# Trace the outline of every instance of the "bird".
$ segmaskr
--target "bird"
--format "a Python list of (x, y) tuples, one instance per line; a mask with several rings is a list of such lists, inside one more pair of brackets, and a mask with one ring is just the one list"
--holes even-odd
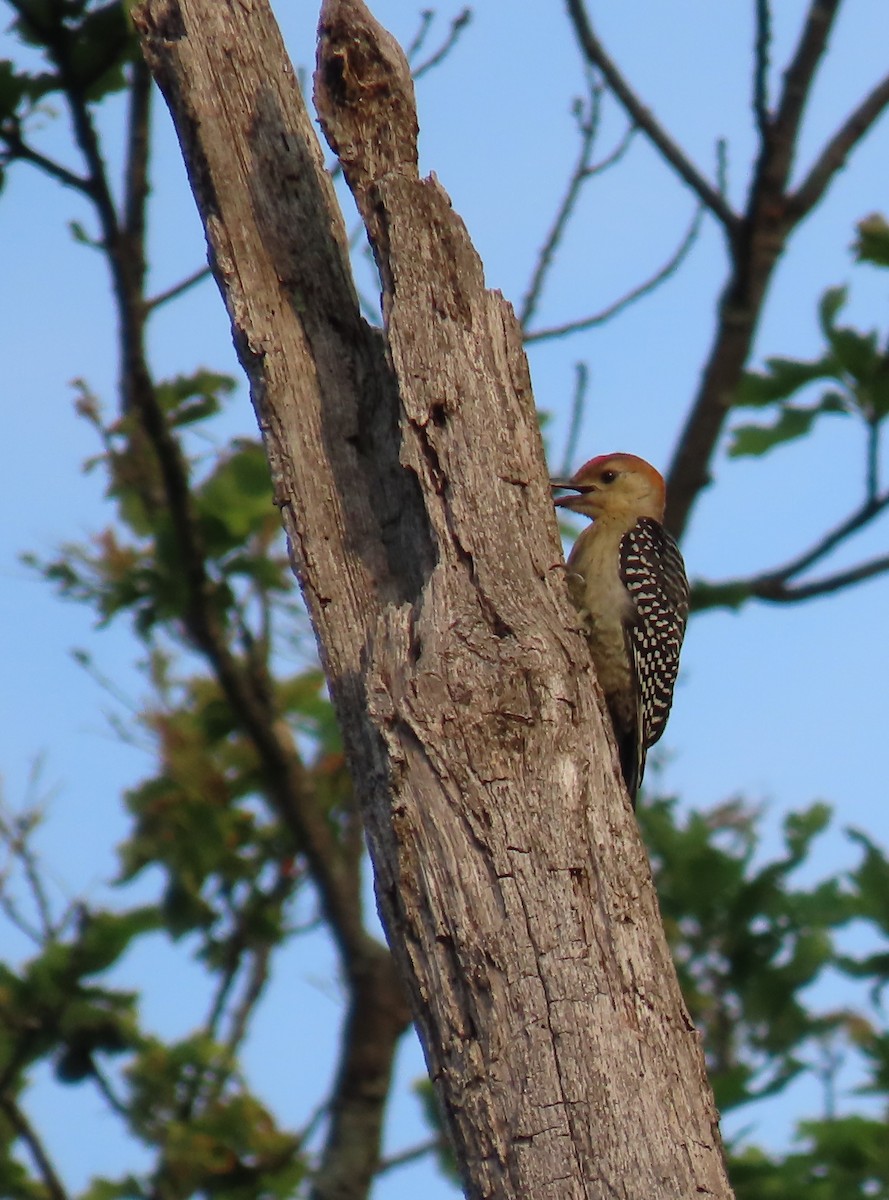
[(577, 537), (566, 564), (569, 590), (590, 645), (597, 677), (603, 691), (615, 736), (623, 777), (633, 807), (642, 781), (648, 749), (661, 738), (669, 715), (689, 609), (689, 589), (683, 558), (675, 540), (663, 525), (666, 495), (664, 479), (652, 465), (634, 454), (614, 453), (591, 458), (568, 479), (551, 479), (551, 487), (573, 493), (554, 499), (555, 506), (589, 517), (592, 523)]

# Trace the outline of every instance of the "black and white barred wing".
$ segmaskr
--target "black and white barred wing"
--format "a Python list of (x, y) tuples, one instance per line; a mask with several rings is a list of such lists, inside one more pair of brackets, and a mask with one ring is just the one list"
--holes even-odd
[(622, 579), (636, 607), (637, 619), (627, 626), (627, 641), (632, 653), (640, 699), (642, 745), (647, 749), (661, 738), (670, 711), (688, 613), (689, 592), (683, 559), (675, 540), (658, 522), (649, 518), (641, 518), (622, 539), (620, 547), (620, 567)]

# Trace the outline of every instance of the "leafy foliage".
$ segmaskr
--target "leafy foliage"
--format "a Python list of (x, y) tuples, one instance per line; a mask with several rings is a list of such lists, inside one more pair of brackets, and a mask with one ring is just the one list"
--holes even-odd
[[(807, 436), (819, 418), (828, 415), (854, 416), (873, 430), (889, 415), (889, 337), (882, 338), (876, 331), (863, 334), (836, 321), (849, 296), (847, 288), (837, 287), (826, 290), (819, 304), (820, 327), (827, 344), (824, 353), (812, 361), (774, 357), (767, 360), (765, 372), (747, 372), (735, 397), (735, 406), (769, 410), (776, 416), (770, 425), (755, 424), (735, 426), (728, 452), (733, 457), (760, 456), (784, 443)], [(889, 266), (885, 221), (874, 215), (859, 223), (855, 248), (858, 259), (883, 269)], [(830, 384), (813, 403), (803, 404), (791, 399), (821, 382)]]

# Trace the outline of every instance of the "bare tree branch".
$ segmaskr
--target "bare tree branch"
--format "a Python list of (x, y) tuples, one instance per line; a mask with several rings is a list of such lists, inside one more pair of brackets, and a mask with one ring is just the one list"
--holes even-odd
[(572, 401), (568, 431), (566, 437), (561, 466), (558, 474), (562, 479), (570, 476), (579, 438), (586, 402), (589, 374), (588, 363), (579, 361), (575, 366), (575, 386)]
[(719, 137), (716, 143), (716, 173), (717, 187), (721, 195), (727, 196), (729, 188), (728, 167), (728, 145), (726, 137)]
[(527, 290), (519, 305), (517, 316), (521, 327), (525, 329), (535, 313), (547, 275), (552, 265), (554, 254), (559, 245), (580, 193), (590, 163), (600, 118), (601, 89), (591, 82), (587, 114), (583, 113), (583, 101), (577, 101), (577, 111), (580, 142), (576, 162), (551, 227), (539, 252)]
[(756, 20), (756, 32), (754, 52), (755, 61), (753, 87), (753, 102), (754, 114), (761, 140), (765, 141), (769, 135), (770, 120), (768, 92), (769, 55), (772, 35), (771, 22), (770, 0), (756, 0), (755, 10)]
[(399, 1168), (413, 1163), (442, 1150), (444, 1143), (440, 1137), (432, 1137), (423, 1142), (381, 1160), (375, 1173), (378, 1178)]
[(790, 208), (787, 192), (788, 180), (796, 150), (801, 118), (841, 0), (811, 0), (793, 57), (784, 74), (784, 82), (776, 114), (760, 132), (760, 147), (743, 217), (737, 222), (730, 240), (731, 268), (721, 297), (718, 324), (696, 396), (679, 437), (668, 474), (666, 523), (677, 538), (683, 534), (695, 501), (710, 480), (710, 466), (753, 343), (771, 276), (798, 219)]
[[(466, 7), (452, 20), (448, 34), (437, 49), (425, 60), (417, 66), (411, 66), (412, 78), (417, 81), (443, 61), (454, 47), (463, 31), (467, 28), (472, 18), (472, 10)], [(420, 46), (415, 46), (414, 55), (418, 52)], [(413, 56), (409, 55), (411, 62)]]
[(638, 126), (677, 174), (693, 191), (702, 203), (720, 222), (731, 236), (736, 231), (739, 221), (726, 200), (700, 172), (630, 87), (594, 32), (583, 0), (566, 0), (568, 12), (576, 33), (579, 44), (589, 63), (601, 71), (609, 87), (626, 111), (634, 125)]
[(42, 807), (47, 803), (47, 797), (42, 795), (39, 781), (42, 768), (42, 759), (36, 759), (30, 768), (27, 788), (21, 810), (7, 815), (0, 809), (0, 838), (6, 845), (13, 864), (18, 864), (23, 874), (37, 918), (36, 927), (24, 917), (14, 899), (3, 888), (0, 892), (0, 905), (13, 924), (32, 941), (43, 946), (59, 934), (60, 923), (55, 920), (38, 858), (31, 844), (33, 833), (40, 823)]
[(879, 421), (872, 419), (868, 421), (866, 455), (866, 489), (867, 500), (872, 504), (878, 502), (880, 479), (880, 459), (881, 425)]
[(0, 141), (6, 148), (0, 156), (6, 163), (15, 159), (30, 163), (65, 186), (73, 189), (87, 196), (91, 196), (90, 181), (79, 175), (28, 145), (22, 136), (18, 121), (9, 120), (0, 127)]
[(762, 578), (783, 581), (794, 578), (821, 560), (854, 534), (862, 530), (889, 507), (889, 492), (873, 499), (869, 499), (843, 522), (825, 535), (809, 550), (779, 569), (768, 573)]
[(93, 1057), (90, 1062), (90, 1076), (105, 1102), (114, 1113), (125, 1123), (127, 1127), (131, 1128), (133, 1115), (131, 1109), (118, 1097), (110, 1081)]
[(416, 31), (412, 39), (405, 47), (405, 51), (408, 61), (412, 63), (424, 45), (435, 19), (436, 14), (434, 9), (423, 9), (419, 15), (419, 23)]
[(197, 269), (181, 281), (146, 301), (146, 309), (152, 311), (177, 298), (199, 283), (211, 277), (211, 271), (208, 265)]
[(19, 1105), (10, 1096), (0, 1095), (0, 1110), (7, 1119), (17, 1135), (26, 1145), (51, 1200), (69, 1200), (69, 1196), (58, 1175), (45, 1147)]
[(769, 147), (767, 138), (762, 144), (761, 158), (774, 182), (780, 181), (783, 189), (789, 176), (801, 120), (818, 67), (825, 52), (830, 32), (843, 0), (811, 0), (795, 53), (785, 72), (782, 94), (772, 126), (775, 144)]
[(788, 205), (796, 220), (802, 220), (820, 200), (835, 175), (842, 169), (849, 154), (856, 145), (869, 131), (889, 105), (889, 75), (875, 86), (851, 114), (828, 142), (800, 185), (788, 199)]
[(805, 601), (837, 592), (889, 572), (889, 556), (882, 556), (841, 572), (807, 583), (791, 586), (768, 576), (751, 580), (728, 581), (720, 584), (695, 583), (692, 587), (692, 606), (697, 611), (718, 607), (738, 608), (747, 599), (756, 599), (776, 603), (789, 603)]
[(232, 1056), (236, 1054), (241, 1046), (248, 1031), (249, 1018), (260, 999), (268, 981), (271, 946), (263, 945), (251, 952), (248, 976), (243, 992), (231, 1018), (229, 1034), (226, 1040), (226, 1047)]
[(153, 83), (148, 67), (141, 56), (137, 56), (131, 65), (132, 76), (128, 90), (129, 110), (126, 127), (127, 133), (121, 227), (128, 241), (128, 259), (140, 271), (140, 285), (145, 273), (145, 247), (146, 206), (149, 190), (148, 169), (150, 149), (149, 143), (151, 102)]
[(629, 147), (636, 128), (630, 126), (611, 153), (599, 163), (593, 164), (592, 157), (601, 117), (602, 86), (591, 79), (586, 111), (582, 100), (578, 100), (575, 109), (581, 136), (577, 159), (551, 227), (539, 252), (529, 285), (519, 307), (518, 319), (523, 330), (527, 328), (537, 309), (547, 277), (582, 189), (584, 183), (619, 162)]
[(854, 513), (826, 534), (812, 547), (781, 567), (755, 576), (716, 583), (695, 581), (692, 598), (694, 608), (738, 607), (748, 599), (759, 599), (776, 602), (796, 602), (831, 593), (889, 571), (889, 556), (878, 558), (812, 582), (789, 586), (791, 581), (822, 560), (843, 543), (869, 525), (889, 507), (889, 491), (880, 495), (870, 496)]
[(604, 324), (654, 290), (677, 271), (697, 240), (705, 210), (702, 204), (696, 211), (688, 228), (674, 254), (657, 272), (602, 310), (585, 318), (525, 333), (523, 341), (527, 344), (569, 336)]

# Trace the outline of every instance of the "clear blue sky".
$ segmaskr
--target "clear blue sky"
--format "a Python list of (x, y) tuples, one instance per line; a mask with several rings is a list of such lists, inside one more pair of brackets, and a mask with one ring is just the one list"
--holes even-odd
[[(73, 416), (71, 379), (82, 377), (114, 407), (114, 320), (102, 260), (69, 237), (67, 221), (87, 217), (79, 200), (22, 165), (11, 172), (0, 206), (0, 307), (5, 344), (0, 536), (3, 768), (7, 800), (21, 802), (33, 758), (45, 754), (44, 780), (54, 790), (43, 846), (62, 893), (102, 898), (125, 827), (118, 797), (148, 766), (138, 748), (118, 743), (103, 716), (113, 704), (69, 657), (71, 647), (86, 647), (124, 692), (140, 696), (134, 644), (123, 626), (96, 634), (86, 612), (60, 603), (16, 561), (23, 549), (47, 554), (63, 540), (83, 538), (106, 521), (100, 476), (82, 474), (81, 463), (97, 449), (90, 429)], [(801, 607), (705, 615), (692, 622), (666, 747), (663, 780), (689, 803), (705, 805), (738, 795), (769, 804), (772, 830), (785, 810), (824, 798), (849, 822), (889, 844), (884, 762), (875, 750), (885, 720), (887, 580)], [(518, 302), (576, 151), (570, 102), (584, 87), (562, 4), (477, 0), (474, 19), (451, 59), (419, 85), (422, 167), (436, 172), (465, 220), (485, 263), (488, 283)], [(575, 361), (586, 359), (592, 371), (592, 392), (579, 456), (628, 449), (666, 466), (712, 331), (713, 303), (726, 267), (719, 234), (709, 225), (679, 276), (613, 325), (563, 343), (533, 348), (530, 358), (538, 404), (556, 416), (548, 434), (559, 459)], [(717, 138), (729, 139), (729, 195), (741, 200), (754, 143), (749, 97), (750, 5), (695, 0), (594, 5), (605, 42), (648, 104), (704, 171), (712, 175)], [(702, 499), (684, 549), (691, 575), (717, 579), (780, 564), (850, 510), (863, 492), (861, 431), (837, 418), (808, 442), (762, 461), (717, 462), (715, 488)], [(546, 324), (598, 310), (656, 268), (673, 251), (694, 204), (638, 138), (625, 163), (586, 192), (540, 314)], [(825, 286), (851, 281), (850, 320), (886, 329), (885, 276), (849, 264), (854, 221), (886, 203), (889, 121), (863, 144), (823, 205), (795, 238), (771, 293), (756, 355), (807, 356), (820, 348), (814, 304)], [(299, 1124), (317, 1095), (297, 1082), (330, 1069), (338, 1009), (326, 948), (299, 943), (283, 962), (248, 1052), (251, 1070), (285, 1122)], [(889, 64), (884, 0), (856, 0), (840, 22), (806, 122), (801, 165)], [(201, 263), (204, 243), (165, 110), (157, 106), (152, 281), (159, 291)], [(115, 1172), (133, 1161), (98, 1102), (70, 1090), (39, 1089), (33, 1111), (76, 1187), (94, 1171)], [(216, 287), (208, 282), (158, 319), (151, 336), (157, 370), (166, 375), (204, 365), (237, 371)], [(184, 1033), (201, 1010), (199, 975), (182, 967), (183, 953), (157, 945), (143, 1014), (165, 1035)], [(276, 4), (294, 63), (311, 66), (315, 4)], [(382, 1181), (377, 1200), (437, 1199), (454, 1192), (425, 1167)], [(372, 9), (404, 43), (417, 28), (419, 4), (379, 0)], [(782, 64), (804, 7), (798, 0), (779, 0), (773, 60)], [(424, 1136), (410, 1101), (394, 1107), (388, 1149), (395, 1151)], [(243, 388), (226, 419), (226, 432), (253, 432), (252, 412)], [(46, 118), (40, 144), (70, 162), (64, 126)], [(791, 1104), (753, 1135), (780, 1146), (790, 1128)], [(826, 868), (853, 858), (838, 835), (825, 841), (815, 864)], [(102, 122), (113, 143), (122, 130), (121, 114), (112, 106)], [(603, 128), (603, 153), (623, 128), (612, 110)], [(885, 547), (885, 530), (856, 546), (856, 557)], [(421, 1071), (418, 1051), (408, 1049), (401, 1070), (406, 1079)], [(460, 5), (442, 4), (439, 31)], [(140, 984), (141, 961), (120, 976)]]

